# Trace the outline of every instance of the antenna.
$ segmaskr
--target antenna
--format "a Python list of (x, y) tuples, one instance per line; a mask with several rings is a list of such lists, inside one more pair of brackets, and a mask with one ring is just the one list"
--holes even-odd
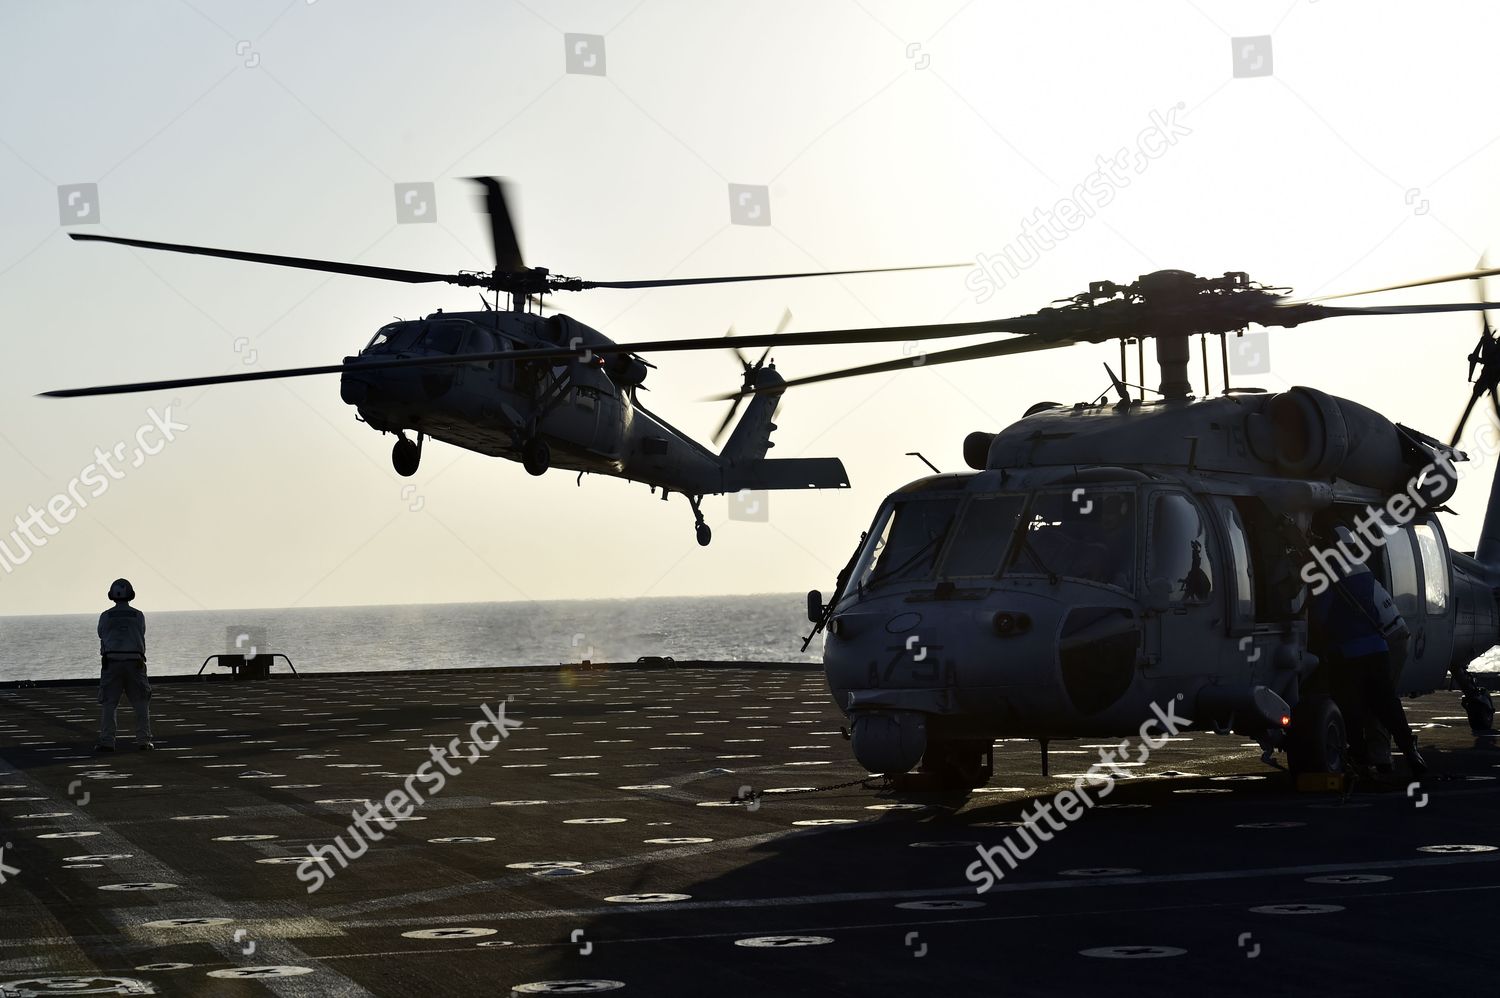
[(906, 452), (906, 456), (914, 456), (918, 458), (932, 470), (936, 474), (941, 474), (940, 469), (919, 452)]

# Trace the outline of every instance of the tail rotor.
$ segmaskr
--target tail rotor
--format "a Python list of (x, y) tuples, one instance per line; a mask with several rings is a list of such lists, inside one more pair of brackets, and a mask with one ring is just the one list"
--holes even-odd
[[(756, 377), (767, 362), (772, 348), (768, 345), (758, 359), (752, 363), (743, 351), (731, 343), (729, 346), (742, 368), (742, 392), (748, 392), (756, 386)], [(729, 409), (724, 418), (712, 435), (712, 441), (717, 446), (732, 426), (741, 405), (748, 396), (741, 394), (733, 398)], [(786, 309), (774, 332), (779, 334), (785, 331), (792, 321), (791, 311)], [(734, 337), (734, 327), (730, 326), (725, 336), (726, 342)]]
[[(1471, 395), (1456, 426), (1450, 445), (1456, 447), (1474, 408), (1485, 394), (1489, 395), (1496, 418), (1500, 420), (1500, 336), (1490, 322), (1487, 310), (1480, 310), (1481, 333), (1478, 342), (1467, 358), (1469, 363), (1468, 379), (1473, 385)], [(1478, 301), (1484, 302), (1484, 278), (1477, 278)], [(1484, 269), (1485, 258), (1481, 257), (1479, 268)]]

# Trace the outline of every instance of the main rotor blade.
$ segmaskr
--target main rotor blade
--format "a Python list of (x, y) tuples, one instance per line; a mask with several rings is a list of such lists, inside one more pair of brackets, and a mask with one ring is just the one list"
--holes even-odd
[(508, 205), (506, 193), (507, 183), (495, 177), (476, 177), (472, 180), (483, 188), (486, 210), (490, 217), (491, 238), (496, 271), (503, 273), (516, 273), (526, 269)]
[(719, 401), (759, 394), (779, 393), (785, 389), (802, 385), (884, 372), (926, 367), (1055, 348), (1072, 345), (1079, 341), (1069, 338), (1014, 337), (1006, 340), (973, 345), (936, 353), (827, 372), (821, 374), (790, 380), (782, 384), (746, 390), (737, 393), (711, 397), (708, 401)]
[(444, 282), (468, 286), (481, 283), (479, 279), (466, 275), (449, 275), (268, 254), (87, 234), (74, 234), (69, 238), (80, 241), (96, 241), (154, 250), (160, 250), (258, 263), (415, 284), (422, 283)]
[[(40, 397), (68, 398), (97, 396), (213, 385), (351, 372), (375, 371), (409, 367), (441, 367), (467, 363), (477, 363), (513, 357), (516, 350), (462, 355), (414, 357), (364, 361), (352, 364), (338, 364), (153, 381), (48, 391), (39, 393)], [(575, 351), (566, 356), (577, 356), (579, 352)], [(557, 351), (537, 351), (544, 353), (557, 353)]]
[[(666, 352), (722, 349), (728, 346), (739, 348), (840, 345), (887, 342), (899, 342), (1004, 332), (1025, 333), (1056, 332), (1059, 328), (1058, 319), (1034, 315), (967, 322), (783, 333), (736, 335), (726, 344), (726, 337), (709, 337), (616, 344), (593, 348), (593, 353), (642, 352)], [(529, 355), (541, 360), (551, 356), (577, 356), (580, 350), (554, 350), (517, 351), (518, 359), (525, 359)]]
[(1313, 304), (1292, 304), (1278, 305), (1277, 309), (1302, 312), (1303, 316), (1293, 321), (1292, 325), (1325, 318), (1367, 315), (1392, 315), (1482, 311), (1493, 308), (1500, 308), (1500, 304), (1489, 302), (1457, 303), (1395, 306), (1325, 306)]
[(630, 281), (596, 281), (584, 280), (568, 283), (563, 289), (570, 290), (582, 290), (598, 288), (637, 289), (735, 283), (801, 278), (929, 270), (973, 266), (968, 262), (947, 264), (812, 272), (691, 278), (676, 278)]
[(1477, 280), (1490, 276), (1500, 275), (1500, 268), (1488, 268), (1433, 277), (1409, 282), (1299, 300), (1287, 304), (1304, 304), (1375, 293), (1467, 280)]
[[(366, 360), (354, 363), (198, 377), (48, 391), (39, 394), (46, 397), (71, 398), (338, 373), (349, 371), (370, 371), (417, 366), (436, 367), (501, 360), (538, 363), (607, 355), (723, 349), (724, 337), (705, 338), (581, 346), (577, 348), (554, 347), (466, 354)], [(1002, 331), (1025, 331), (1029, 317), (971, 323), (780, 334), (762, 334), (735, 338), (736, 343), (751, 346), (784, 346), (903, 341), (924, 338)]]

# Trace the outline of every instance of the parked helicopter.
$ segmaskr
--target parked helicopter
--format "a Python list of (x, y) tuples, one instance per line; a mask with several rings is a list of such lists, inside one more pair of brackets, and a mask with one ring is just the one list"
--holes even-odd
[[(416, 473), (427, 436), (484, 454), (520, 461), (532, 476), (555, 468), (645, 482), (665, 500), (674, 491), (688, 498), (699, 544), (708, 545), (712, 536), (700, 506), (704, 495), (758, 490), (849, 487), (847, 474), (839, 458), (766, 459), (782, 379), (768, 355), (784, 330), (768, 337), (618, 344), (583, 323), (559, 313), (543, 316), (541, 297), (549, 293), (597, 288), (655, 288), (928, 269), (913, 267), (761, 275), (621, 281), (586, 281), (524, 264), (502, 181), (475, 177), (483, 189), (495, 259), (493, 271), (450, 275), (78, 233), (71, 238), (410, 283), (442, 282), (494, 292), (495, 302), (476, 312), (436, 312), (421, 320), (399, 321), (383, 326), (360, 352), (340, 364), (44, 392), (52, 397), (77, 397), (336, 373), (341, 374), (341, 396), (371, 428), (396, 435), (391, 461), (399, 475)], [(733, 349), (742, 366), (743, 386), (758, 392), (717, 455), (645, 408), (639, 394), (651, 365), (638, 355), (644, 350)], [(716, 445), (729, 429), (741, 402), (736, 400), (712, 440)], [(758, 359), (751, 362), (735, 344), (766, 347)]]
[[(1270, 752), (1282, 748), (1294, 773), (1337, 773), (1346, 766), (1346, 731), (1319, 661), (1308, 649), (1307, 596), (1330, 552), (1310, 548), (1307, 530), (1401, 507), (1402, 516), (1385, 516), (1368, 562), (1394, 596), (1412, 634), (1396, 688), (1409, 696), (1456, 684), (1475, 732), (1494, 736), (1492, 699), (1468, 671), (1469, 663), (1500, 640), (1500, 480), (1493, 488), (1478, 551), (1452, 552), (1435, 514), (1457, 486), (1458, 439), (1476, 402), (1489, 393), (1499, 415), (1500, 340), (1487, 324), (1469, 363), (1474, 392), (1448, 445), (1368, 408), (1305, 386), (1278, 393), (1230, 387), (1227, 336), (1252, 324), (1290, 326), (1330, 317), (1481, 310), (1491, 303), (1353, 308), (1298, 301), (1235, 272), (1214, 279), (1163, 270), (1124, 286), (1100, 281), (1062, 307), (988, 324), (1023, 336), (788, 381), (784, 387), (889, 370), (1118, 339), (1124, 376), (1130, 342), (1143, 366), (1145, 337), (1155, 337), (1161, 398), (1148, 401), (1110, 371), (1112, 388), (1098, 399), (1069, 406), (1041, 401), (1000, 433), (974, 432), (963, 443), (970, 474), (932, 474), (887, 496), (828, 598), (809, 592), (810, 641), (825, 630), (823, 661), (831, 693), (848, 719), (853, 754), (865, 768), (917, 788), (971, 788), (989, 781), (996, 739), (1038, 739), (1045, 757), (1049, 740), (1133, 734), (1154, 704), (1171, 704), (1198, 728), (1253, 736)], [(1220, 336), (1224, 392), (1209, 397), (1208, 334)], [(1203, 395), (1193, 398), (1188, 371), (1191, 335), (1203, 345)], [(905, 328), (906, 340), (977, 331), (970, 324)], [(1380, 290), (1486, 276), (1497, 271), (1479, 270)]]

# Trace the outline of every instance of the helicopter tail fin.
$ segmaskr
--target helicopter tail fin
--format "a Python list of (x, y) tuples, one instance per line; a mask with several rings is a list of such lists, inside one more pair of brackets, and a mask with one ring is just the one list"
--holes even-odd
[(1500, 586), (1500, 464), (1498, 462), (1491, 485), (1485, 513), (1474, 557), (1483, 567), (1492, 585)]
[[(721, 460), (727, 465), (738, 465), (763, 459), (773, 444), (769, 438), (777, 426), (771, 421), (780, 402), (781, 392), (774, 390), (768, 393), (751, 396), (745, 411), (720, 453)], [(785, 383), (773, 366), (756, 368), (752, 376), (756, 388), (773, 388)]]
[(780, 402), (781, 392), (773, 389), (785, 382), (773, 367), (759, 367), (752, 374), (756, 387), (774, 390), (751, 397), (744, 413), (720, 454), (726, 491), (822, 488), (849, 488), (848, 474), (838, 458), (767, 459), (765, 455), (774, 444), (769, 438), (776, 427), (772, 419)]

